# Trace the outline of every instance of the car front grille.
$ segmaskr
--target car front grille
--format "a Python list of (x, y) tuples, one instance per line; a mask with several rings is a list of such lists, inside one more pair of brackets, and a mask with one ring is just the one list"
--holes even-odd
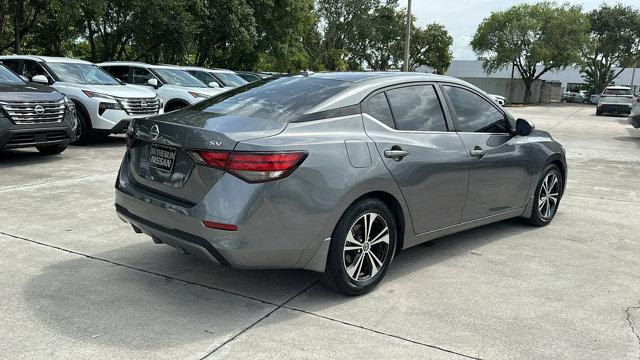
[(65, 111), (65, 104), (64, 99), (56, 102), (8, 102), (0, 101), (0, 105), (12, 121), (16, 124), (29, 124), (52, 123), (60, 122), (63, 120)]
[(131, 115), (153, 115), (157, 114), (160, 108), (160, 102), (159, 98), (118, 98), (127, 113)]
[(9, 147), (20, 146), (25, 146), (42, 143), (53, 142), (66, 141), (70, 140), (70, 139), (66, 132), (62, 130), (54, 130), (52, 131), (43, 131), (23, 132), (17, 133), (12, 135), (6, 143), (5, 146)]

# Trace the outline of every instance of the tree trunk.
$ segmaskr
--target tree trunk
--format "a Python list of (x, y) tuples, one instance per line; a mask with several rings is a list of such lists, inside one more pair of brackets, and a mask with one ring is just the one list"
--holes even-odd
[(532, 80), (527, 79), (523, 79), (525, 84), (525, 89), (524, 98), (523, 100), (524, 104), (530, 104), (531, 102), (532, 90), (531, 92)]
[(17, 1), (17, 2), (14, 14), (14, 54), (21, 54), (21, 32), (22, 22), (24, 14), (24, 1), (22, 0)]

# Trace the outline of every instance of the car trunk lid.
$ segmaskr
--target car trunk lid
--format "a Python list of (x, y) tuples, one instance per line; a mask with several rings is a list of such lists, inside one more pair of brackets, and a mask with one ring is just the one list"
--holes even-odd
[(134, 138), (129, 149), (129, 161), (130, 171), (136, 184), (153, 192), (190, 204), (198, 203), (224, 173), (223, 170), (202, 166), (198, 166), (188, 151), (193, 150), (232, 151), (240, 141), (273, 136), (284, 130), (286, 122), (265, 121), (261, 119), (231, 115), (221, 115), (188, 109), (156, 117), (136, 120), (130, 129)]

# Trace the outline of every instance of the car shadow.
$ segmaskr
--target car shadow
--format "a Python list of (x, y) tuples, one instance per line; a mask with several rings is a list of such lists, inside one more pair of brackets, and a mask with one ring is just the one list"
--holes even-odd
[[(80, 257), (47, 266), (30, 279), (23, 293), (27, 308), (44, 324), (67, 337), (81, 342), (96, 343), (133, 349), (154, 349), (174, 346), (211, 337), (225, 337), (228, 330), (223, 323), (185, 336), (172, 323), (191, 328), (202, 326), (202, 319), (210, 316), (220, 322), (234, 323), (236, 317), (250, 317), (267, 307), (283, 303), (309, 286), (317, 283), (320, 274), (299, 270), (238, 270), (214, 264), (194, 256), (182, 256), (167, 246), (153, 245), (149, 243), (136, 243), (91, 256), (96, 258), (109, 260), (126, 266)], [(449, 236), (405, 250), (395, 261), (383, 282), (401, 281), (404, 276), (453, 258), (471, 253), (476, 256), (483, 256), (480, 248), (492, 242), (502, 240), (513, 235), (536, 230), (516, 220), (507, 220)], [(356, 299), (340, 296), (318, 284), (314, 288), (314, 308), (327, 308)], [(158, 337), (155, 331), (144, 331), (147, 326), (154, 328), (168, 326), (162, 337)], [(268, 300), (267, 304), (252, 299)], [(97, 331), (101, 336), (93, 336)]]
[(49, 163), (59, 161), (63, 159), (64, 153), (56, 155), (42, 155), (34, 148), (26, 148), (24, 149), (20, 149), (4, 150), (0, 151), (0, 168), (4, 167), (27, 166), (36, 164)]

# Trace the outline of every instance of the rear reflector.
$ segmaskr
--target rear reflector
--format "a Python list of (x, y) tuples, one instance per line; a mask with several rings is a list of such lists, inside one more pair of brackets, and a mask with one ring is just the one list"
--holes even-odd
[(213, 151), (190, 151), (188, 152), (195, 161), (201, 164), (224, 170), (250, 183), (263, 182), (275, 180), (284, 178), (291, 174), (304, 160), (307, 156), (307, 152), (235, 152)]
[(219, 223), (211, 221), (205, 220), (201, 221), (205, 227), (215, 229), (229, 231), (237, 231), (238, 229), (237, 225)]

